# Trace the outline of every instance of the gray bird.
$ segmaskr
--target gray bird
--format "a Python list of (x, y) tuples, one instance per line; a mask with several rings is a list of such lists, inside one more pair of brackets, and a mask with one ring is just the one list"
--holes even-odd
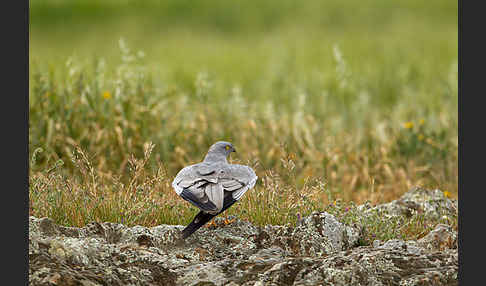
[(258, 178), (252, 168), (244, 165), (234, 164), (230, 164), (226, 161), (229, 154), (236, 151), (231, 143), (223, 141), (218, 141), (211, 146), (202, 162), (185, 167), (178, 173), (172, 183), (172, 185), (177, 194), (187, 201), (198, 207), (201, 211), (197, 214), (193, 220), (182, 232), (182, 238), (185, 239), (217, 215), (224, 211), (240, 199), (247, 190), (253, 188)]

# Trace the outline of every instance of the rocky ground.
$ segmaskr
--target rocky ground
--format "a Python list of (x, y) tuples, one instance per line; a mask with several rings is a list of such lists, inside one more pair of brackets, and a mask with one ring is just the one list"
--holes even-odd
[[(178, 235), (183, 226), (164, 225), (148, 228), (139, 226), (129, 227), (113, 223), (92, 223), (82, 228), (73, 228), (56, 225), (48, 218), (29, 217), (29, 285), (36, 285), (285, 285), (458, 285), (458, 265), (457, 233), (451, 226), (440, 224), (422, 239), (412, 241), (390, 240), (384, 242), (376, 240), (369, 246), (359, 246), (360, 234), (359, 228), (345, 225), (327, 212), (316, 212), (302, 219), (296, 227), (284, 226), (270, 226), (260, 227), (234, 218), (232, 223), (226, 224), (223, 218), (216, 217), (214, 226), (202, 228), (185, 241), (180, 240)], [(386, 211), (389, 215), (406, 216), (419, 209), (428, 215), (442, 215), (444, 211), (457, 212), (457, 201), (448, 199), (438, 190), (432, 191), (414, 188), (399, 199), (374, 208)], [(363, 206), (363, 215), (375, 209)]]

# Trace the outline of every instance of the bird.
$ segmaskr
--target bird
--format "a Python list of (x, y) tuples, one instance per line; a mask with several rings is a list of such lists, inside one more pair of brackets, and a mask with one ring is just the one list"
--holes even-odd
[(219, 141), (211, 145), (202, 162), (187, 166), (180, 170), (172, 182), (172, 187), (178, 195), (200, 209), (199, 213), (192, 220), (181, 232), (183, 240), (188, 237), (208, 222), (214, 217), (223, 212), (243, 197), (246, 191), (253, 188), (258, 178), (253, 169), (249, 166), (237, 164), (229, 164), (227, 159), (230, 154), (237, 151), (230, 142), (223, 141)]

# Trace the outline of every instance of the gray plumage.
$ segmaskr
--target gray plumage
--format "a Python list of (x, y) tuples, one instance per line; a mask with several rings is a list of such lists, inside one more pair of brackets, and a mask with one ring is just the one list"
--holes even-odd
[(236, 152), (233, 146), (230, 142), (219, 141), (211, 146), (207, 154), (202, 162), (188, 166), (179, 171), (172, 183), (174, 189), (178, 195), (190, 202), (206, 213), (215, 215), (221, 212), (243, 196), (246, 191), (253, 188), (258, 178), (252, 168), (244, 165), (234, 164), (228, 164), (227, 158), (231, 152)]

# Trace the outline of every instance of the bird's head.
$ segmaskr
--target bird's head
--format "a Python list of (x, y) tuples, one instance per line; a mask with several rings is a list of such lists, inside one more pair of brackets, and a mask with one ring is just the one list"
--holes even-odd
[(224, 141), (219, 141), (215, 143), (209, 148), (209, 149), (207, 154), (205, 158), (205, 162), (207, 159), (212, 160), (221, 160), (222, 158), (226, 159), (232, 152), (236, 152), (235, 148), (234, 147), (231, 143)]

